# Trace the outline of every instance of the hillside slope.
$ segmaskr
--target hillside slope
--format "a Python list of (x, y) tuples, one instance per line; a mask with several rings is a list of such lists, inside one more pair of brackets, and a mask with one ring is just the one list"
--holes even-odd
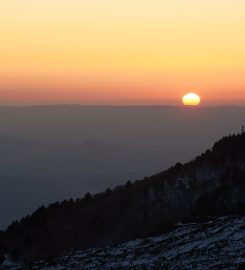
[(84, 251), (73, 253), (43, 261), (38, 261), (28, 265), (8, 266), (8, 260), (3, 267), (4, 270), (26, 270), (30, 269), (45, 270), (58, 270), (62, 269), (69, 270), (80, 270), (84, 269), (91, 270), (98, 270), (102, 269), (109, 270), (145, 270), (160, 270), (164, 269), (173, 270), (187, 270), (192, 269), (201, 270), (218, 269), (235, 270), (244, 269), (245, 265), (245, 217), (223, 217), (209, 220), (208, 222), (185, 224), (181, 224), (172, 232), (149, 238), (135, 240), (118, 245), (110, 245), (100, 248), (95, 248)]
[[(18, 220), (23, 216), (36, 210), (38, 206), (45, 205), (68, 198), (80, 198), (87, 192), (96, 193), (104, 191), (108, 187), (114, 188), (118, 185), (123, 185), (128, 180), (142, 179), (144, 176), (148, 176), (167, 169), (177, 161), (182, 162), (187, 162), (209, 147), (215, 141), (225, 134), (237, 132), (240, 128), (245, 116), (245, 107), (230, 106), (220, 107), (203, 107), (187, 108), (175, 106), (91, 106), (69, 105), (52, 105), (48, 106), (23, 106), (19, 107), (5, 106), (0, 106), (0, 162), (1, 166), (0, 177), (0, 230), (4, 229), (14, 220)], [(16, 200), (10, 198), (25, 198)], [(6, 176), (9, 180), (5, 181)]]
[(211, 150), (207, 151), (193, 161), (184, 165), (178, 164), (164, 172), (134, 183), (129, 182), (124, 186), (92, 196), (88, 194), (82, 199), (75, 201), (65, 201), (61, 203), (55, 203), (46, 208), (42, 207), (30, 216), (25, 217), (19, 222), (14, 222), (0, 237), (2, 254), (9, 254), (15, 260), (29, 261), (58, 255), (67, 252), (102, 246), (110, 243), (114, 244), (165, 232), (174, 228), (174, 223), (179, 220), (198, 219), (210, 216), (217, 216), (235, 214), (245, 215), (245, 134), (226, 137), (215, 143)]

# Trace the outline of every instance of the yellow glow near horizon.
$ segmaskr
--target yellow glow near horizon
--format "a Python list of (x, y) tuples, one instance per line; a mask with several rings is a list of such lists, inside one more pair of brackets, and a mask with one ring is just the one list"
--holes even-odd
[(197, 94), (193, 93), (189, 93), (185, 95), (184, 95), (182, 99), (183, 104), (186, 106), (196, 106), (200, 104), (201, 100), (199, 96)]
[(9, 0), (0, 2), (0, 103), (74, 102), (91, 103), (175, 103), (183, 93), (181, 89), (192, 88), (199, 89), (207, 101), (219, 103), (245, 102), (245, 72), (245, 0), (239, 0), (173, 0), (169, 1), (155, 0), (54, 0), (35, 1), (31, 0)]

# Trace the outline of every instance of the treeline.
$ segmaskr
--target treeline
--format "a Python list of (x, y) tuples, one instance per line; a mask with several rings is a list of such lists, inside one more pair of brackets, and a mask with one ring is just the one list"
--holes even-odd
[[(173, 228), (176, 221), (184, 218), (208, 216), (212, 215), (245, 214), (245, 134), (226, 137), (215, 143), (212, 149), (207, 151), (192, 161), (184, 165), (178, 163), (166, 171), (134, 182), (128, 181), (126, 185), (117, 187), (112, 190), (108, 188), (105, 192), (94, 194), (87, 193), (83, 198), (75, 200), (71, 199), (51, 204), (47, 207), (42, 206), (32, 214), (12, 223), (5, 232), (0, 232), (0, 262), (5, 254), (9, 254), (13, 260), (29, 261), (35, 259), (45, 258), (66, 252), (130, 240), (135, 238), (147, 236), (167, 231)], [(200, 180), (197, 175), (204, 169), (208, 172), (217, 172), (216, 176), (204, 181), (200, 173)]]

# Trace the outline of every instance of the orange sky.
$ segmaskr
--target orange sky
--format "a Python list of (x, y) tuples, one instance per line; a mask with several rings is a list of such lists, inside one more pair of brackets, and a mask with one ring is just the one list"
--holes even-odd
[(245, 104), (245, 0), (173, 0), (169, 1), (155, 0), (44, 0), (40, 1), (28, 0), (9, 0), (0, 2), (0, 104), (80, 103), (85, 104), (180, 104), (182, 95), (187, 92), (198, 92), (201, 96), (204, 104)]

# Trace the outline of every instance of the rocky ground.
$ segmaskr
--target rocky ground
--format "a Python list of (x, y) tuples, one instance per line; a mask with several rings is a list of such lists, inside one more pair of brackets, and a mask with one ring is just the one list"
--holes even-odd
[(69, 254), (59, 257), (43, 261), (39, 261), (26, 265), (15, 265), (6, 259), (2, 269), (7, 270), (25, 270), (29, 269), (46, 270), (78, 270), (82, 269), (95, 270), (127, 270), (149, 270), (166, 269), (171, 270), (198, 269), (202, 270), (215, 269), (236, 270), (245, 269), (245, 217), (220, 217), (204, 223), (178, 224), (176, 229), (169, 233), (154, 237), (139, 239), (118, 245), (111, 245), (101, 248), (96, 248)]

